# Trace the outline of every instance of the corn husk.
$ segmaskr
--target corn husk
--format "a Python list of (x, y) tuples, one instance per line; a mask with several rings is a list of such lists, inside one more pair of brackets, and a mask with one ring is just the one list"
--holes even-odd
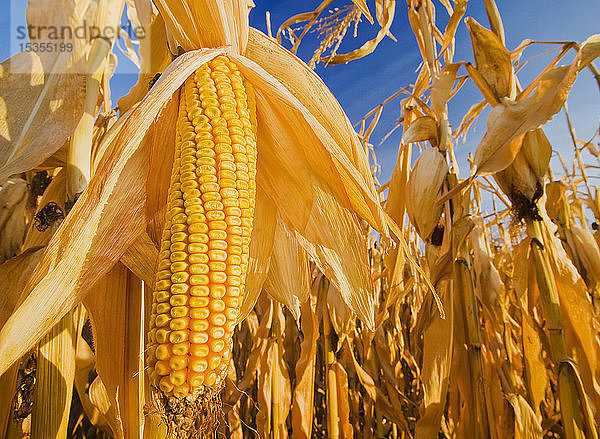
[(407, 212), (418, 233), (424, 240), (428, 240), (439, 221), (442, 211), (442, 205), (436, 205), (437, 198), (448, 171), (448, 166), (444, 157), (436, 148), (427, 148), (421, 154), (417, 160), (411, 172), (406, 191), (406, 206)]

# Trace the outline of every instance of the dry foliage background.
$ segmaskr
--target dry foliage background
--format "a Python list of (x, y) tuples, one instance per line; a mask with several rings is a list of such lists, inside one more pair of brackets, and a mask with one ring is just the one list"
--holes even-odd
[[(356, 1), (330, 11), (331, 0), (325, 0), (317, 9), (290, 18), (273, 34), (271, 59), (277, 64), (276, 39), (295, 53), (306, 35), (316, 28), (319, 42), (308, 65), (345, 63), (367, 56), (388, 33), (395, 16), (407, 13), (423, 59), (413, 84), (393, 84), (399, 90), (355, 123), (391, 230), (391, 239), (375, 233), (365, 221), (355, 224), (342, 214), (332, 217), (328, 230), (338, 230), (332, 239), (343, 242), (349, 228), (362, 238), (336, 260), (326, 255), (328, 248), (309, 250), (302, 237), (274, 218), (275, 237), (268, 275), (257, 302), (237, 328), (231, 370), (222, 393), (223, 411), (217, 437), (438, 438), (596, 438), (600, 412), (600, 192), (590, 177), (600, 166), (597, 133), (586, 139), (578, 138), (564, 102), (578, 75), (600, 76), (592, 61), (600, 52), (599, 35), (582, 42), (551, 43), (545, 69), (529, 84), (521, 84), (517, 73), (529, 55), (548, 50), (547, 43), (526, 40), (517, 47), (505, 48), (505, 30), (495, 0), (484, 0), (489, 22), (480, 24), (465, 15), (467, 0), (407, 0), (407, 6), (394, 0)], [(152, 279), (157, 249), (147, 234), (137, 239), (112, 270), (93, 285), (81, 305), (71, 309), (43, 339), (0, 377), (0, 431), (5, 438), (40, 437), (52, 430), (59, 438), (160, 437), (166, 433), (153, 416), (144, 417), (144, 304), (151, 293), (141, 279)], [(113, 70), (111, 47), (92, 46), (107, 61), (91, 73), (70, 75), (69, 83), (30, 90), (33, 99), (50, 100), (63, 93), (74, 103), (62, 115), (46, 114), (27, 99), (13, 109), (19, 78), (2, 78), (0, 93), (6, 108), (0, 126), (22, 143), (7, 142), (0, 155), (0, 277), (7, 293), (0, 298), (0, 324), (5, 324), (17, 306), (26, 300), (22, 292), (59, 223), (79, 211), (70, 209), (82, 179), (69, 177), (69, 145), (64, 139), (80, 130), (92, 133), (81, 148), (92, 148), (92, 174), (115, 127), (122, 123), (112, 104), (108, 82)], [(391, 180), (380, 184), (371, 136), (388, 102), (400, 101), (399, 126), (403, 134)], [(117, 104), (120, 116), (134, 110), (156, 73), (162, 73), (170, 60), (167, 46), (140, 47), (142, 71), (138, 84)], [(566, 113), (575, 160), (559, 169), (549, 169), (550, 154), (557, 153), (544, 134), (543, 125), (561, 110)], [(484, 136), (467, 163), (457, 163), (454, 146), (487, 106), (491, 107)], [(165, 41), (163, 20), (148, 2), (126, 1), (127, 16), (158, 35), (153, 41)], [(471, 80), (481, 92), (454, 132), (448, 124), (449, 101)], [(348, 53), (339, 53), (340, 43), (362, 18), (378, 28), (376, 37)], [(457, 26), (468, 26), (475, 63), (453, 59)], [(119, 18), (124, 2), (99, 0), (98, 7), (116, 11), (104, 20)], [(435, 26), (435, 8), (444, 8), (450, 19), (443, 30)], [(16, 111), (32, 115), (25, 126), (10, 117)], [(323, 192), (315, 202), (327, 210), (329, 193)], [(123, 292), (115, 304), (110, 290), (118, 284)], [(492, 215), (482, 216), (482, 204), (494, 206)], [(97, 90), (92, 103), (84, 84)], [(369, 292), (355, 289), (367, 279)]]

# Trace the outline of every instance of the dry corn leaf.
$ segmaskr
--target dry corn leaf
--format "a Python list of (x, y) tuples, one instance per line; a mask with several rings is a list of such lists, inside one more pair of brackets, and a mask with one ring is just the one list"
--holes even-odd
[(548, 121), (560, 110), (577, 75), (577, 59), (572, 65), (559, 67), (551, 70), (541, 78), (535, 90), (530, 96), (515, 102), (507, 99), (502, 100), (500, 104), (491, 110), (487, 123), (487, 131), (477, 148), (475, 152), (473, 173), (477, 175), (488, 175), (502, 170), (509, 166), (519, 152), (524, 134), (539, 127)]
[(251, 28), (247, 47), (246, 56), (259, 64), (262, 68), (287, 87), (288, 91), (296, 98), (318, 119), (321, 124), (330, 134), (361, 174), (365, 184), (373, 186), (368, 160), (363, 147), (351, 124), (337, 100), (318, 75), (298, 58), (258, 30)]
[(510, 54), (496, 34), (480, 25), (473, 18), (468, 17), (465, 21), (470, 33), (477, 70), (483, 77), (494, 93), (495, 97), (498, 99), (511, 95), (513, 75)]
[(55, 153), (72, 133), (82, 114), (85, 91), (85, 82), (87, 41), (79, 38), (61, 39), (48, 39), (49, 35), (44, 29), (56, 29), (65, 26), (76, 30), (85, 22), (94, 24), (95, 2), (52, 1), (44, 0), (29, 3), (26, 12), (27, 24), (39, 32), (33, 34), (31, 41), (41, 44), (70, 44), (73, 51), (21, 52), (0, 64), (0, 153), (0, 184), (11, 175), (29, 170), (39, 165)]
[(339, 339), (349, 335), (353, 332), (356, 322), (351, 308), (348, 307), (340, 293), (333, 284), (329, 284), (326, 297), (327, 297), (327, 304), (329, 312), (330, 322)]
[(421, 116), (412, 121), (404, 133), (402, 139), (402, 143), (406, 144), (430, 140), (434, 148), (438, 143), (438, 129), (436, 120), (430, 116)]
[(424, 240), (428, 240), (437, 225), (442, 212), (442, 204), (436, 205), (436, 201), (441, 188), (448, 172), (448, 166), (444, 157), (437, 148), (425, 148), (415, 163), (410, 175), (410, 179), (406, 188), (406, 208), (409, 216), (418, 233)]
[(456, 77), (457, 72), (460, 64), (456, 63), (446, 65), (440, 72), (439, 76), (433, 78), (431, 86), (431, 105), (434, 112), (436, 114), (437, 120), (442, 120), (445, 112), (447, 102), (448, 102)]
[(447, 25), (444, 32), (442, 46), (440, 50), (440, 54), (444, 53), (449, 46), (454, 45), (454, 39), (458, 25), (460, 24), (460, 22), (466, 11), (467, 3), (468, 0), (455, 0), (451, 15)]
[[(286, 187), (291, 186), (293, 181), (303, 178), (302, 166), (308, 166), (311, 171), (322, 179), (345, 207), (351, 208), (377, 230), (387, 235), (387, 227), (371, 181), (365, 179), (344, 150), (325, 128), (333, 124), (325, 119), (322, 125), (319, 120), (321, 112), (314, 114), (297, 99), (286, 87), (287, 83), (282, 84), (259, 65), (246, 57), (234, 56), (242, 73), (253, 85), (257, 92), (257, 110), (259, 121), (258, 144), (268, 143), (259, 153), (264, 157), (268, 153), (276, 156), (258, 162), (257, 184), (261, 185), (274, 200), (279, 208), (280, 203), (274, 196), (273, 190), (269, 191), (263, 181), (270, 173), (269, 183), (272, 187), (278, 182), (272, 181), (286, 176), (277, 175), (284, 170), (292, 168), (298, 174), (287, 177), (294, 180), (280, 182), (276, 189), (285, 193), (291, 190)], [(285, 211), (279, 211), (291, 227), (288, 211), (295, 208), (289, 204), (306, 204), (306, 195), (301, 198), (295, 197), (295, 203), (289, 203), (290, 198), (286, 198)], [(262, 129), (261, 124), (271, 131), (274, 127), (285, 128), (286, 132), (277, 132), (276, 138), (266, 138), (261, 135)], [(305, 185), (308, 180), (304, 180), (302, 186), (294, 188), (295, 192), (306, 193)], [(287, 144), (289, 137), (299, 139), (299, 143)], [(301, 224), (295, 223), (292, 228), (302, 230)], [(296, 159), (297, 163), (288, 163), (288, 159)], [(341, 121), (336, 126), (344, 126), (345, 122)], [(302, 210), (297, 219), (302, 220)], [(292, 145), (296, 151), (291, 151)]]
[(309, 274), (308, 263), (304, 249), (298, 243), (293, 233), (279, 220), (276, 227), (269, 271), (264, 284), (264, 290), (281, 303), (285, 305), (294, 317), (298, 325), (300, 321), (300, 305), (307, 299), (309, 292)]
[(415, 430), (415, 437), (419, 439), (437, 439), (441, 426), (441, 422), (446, 402), (452, 357), (454, 317), (452, 301), (448, 282), (444, 282), (443, 286), (438, 291), (444, 304), (446, 318), (442, 319), (436, 309), (432, 305), (429, 311), (431, 322), (424, 332), (423, 339), (423, 368), (421, 372), (421, 380), (423, 387), (423, 406), (422, 415), (417, 422)]
[(158, 257), (158, 249), (145, 231), (135, 239), (122, 256), (120, 260), (129, 270), (148, 285), (152, 285), (155, 280), (155, 262)]
[(543, 433), (542, 428), (535, 414), (527, 402), (521, 395), (509, 394), (506, 397), (513, 410), (514, 418), (514, 435), (515, 439), (543, 439)]
[(339, 362), (335, 361), (330, 367), (334, 374), (335, 374), (337, 387), (337, 393), (336, 397), (338, 410), (337, 417), (339, 423), (338, 430), (341, 438), (353, 438), (353, 428), (350, 422), (349, 392), (348, 375), (343, 366)]

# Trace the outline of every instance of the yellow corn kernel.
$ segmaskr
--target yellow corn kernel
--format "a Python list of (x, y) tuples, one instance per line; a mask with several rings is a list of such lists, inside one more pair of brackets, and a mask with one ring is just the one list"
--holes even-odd
[(166, 209), (167, 215), (162, 235), (150, 323), (147, 354), (151, 384), (166, 396), (185, 398), (203, 386), (219, 386), (225, 378), (231, 357), (232, 338), (246, 276), (256, 190), (256, 123), (254, 94), (237, 67), (226, 55), (220, 55), (199, 68), (185, 82), (179, 95), (179, 114), (176, 126), (176, 145)]

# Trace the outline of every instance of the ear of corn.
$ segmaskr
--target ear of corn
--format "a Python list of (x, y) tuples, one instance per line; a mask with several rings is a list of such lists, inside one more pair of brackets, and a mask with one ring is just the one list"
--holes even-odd
[(151, 382), (164, 396), (180, 398), (219, 391), (231, 360), (232, 337), (240, 307), (248, 264), (255, 198), (256, 150), (256, 124), (253, 93), (234, 63), (225, 56), (219, 56), (201, 67), (186, 81), (181, 93), (174, 165), (168, 199), (167, 214), (159, 258), (148, 340), (148, 359)]

